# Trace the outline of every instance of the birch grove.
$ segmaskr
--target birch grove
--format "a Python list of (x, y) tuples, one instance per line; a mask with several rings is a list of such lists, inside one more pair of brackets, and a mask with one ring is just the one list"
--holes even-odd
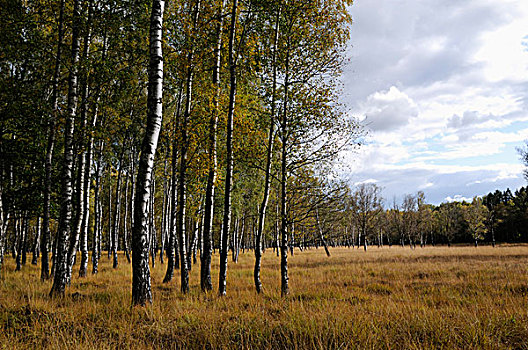
[[(214, 292), (213, 280), (218, 272), (218, 295), (229, 294), (229, 252), (234, 263), (249, 250), (254, 254), (253, 281), (257, 294), (266, 291), (261, 274), (262, 257), (272, 250), (279, 255), (275, 265), (281, 270), (281, 295), (289, 294), (288, 258), (298, 250), (321, 245), (328, 249), (349, 239), (342, 238), (354, 231), (344, 209), (329, 210), (324, 206), (346, 201), (340, 185), (324, 180), (335, 175), (333, 168), (342, 152), (355, 148), (363, 134), (360, 126), (339, 103), (339, 77), (346, 60), (346, 47), (351, 19), (347, 11), (350, 1), (249, 1), (225, 0), (142, 1), (134, 3), (87, 0), (74, 2), (71, 9), (63, 0), (57, 0), (42, 14), (32, 8), (41, 0), (32, 0), (23, 11), (33, 18), (44, 16), (52, 25), (12, 31), (24, 41), (24, 32), (34, 30), (43, 36), (20, 59), (14, 47), (5, 46), (9, 70), (2, 70), (2, 79), (43, 79), (31, 113), (40, 114), (42, 123), (28, 123), (24, 132), (34, 132), (38, 137), (28, 141), (13, 119), (3, 126), (2, 154), (16, 154), (17, 147), (34, 149), (38, 158), (6, 157), (1, 169), (2, 200), (0, 252), (12, 252), (23, 270), (26, 252), (33, 250), (33, 260), (41, 253), (41, 280), (48, 280), (51, 257), (53, 282), (50, 295), (63, 295), (72, 280), (86, 278), (89, 260), (93, 276), (101, 272), (100, 261), (111, 261), (115, 271), (132, 263), (132, 303), (139, 306), (152, 303), (151, 269), (164, 268), (163, 283), (178, 284), (183, 294), (191, 291), (194, 278), (199, 279), (201, 292)], [(41, 191), (31, 207), (24, 198)], [(54, 50), (39, 52), (51, 41)], [(28, 121), (36, 119), (27, 111), (23, 116)], [(173, 280), (177, 269), (180, 277), (178, 283)], [(45, 59), (35, 59), (35, 51)], [(350, 230), (341, 230), (340, 222)]]

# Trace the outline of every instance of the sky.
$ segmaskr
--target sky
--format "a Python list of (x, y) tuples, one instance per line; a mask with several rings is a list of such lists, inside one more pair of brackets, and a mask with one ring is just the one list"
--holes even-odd
[(351, 115), (360, 120), (368, 132), (364, 145), (354, 153), (346, 155), (347, 177), (352, 184), (374, 183), (383, 188), (383, 194), (389, 205), (395, 196), (399, 202), (404, 195), (424, 191), (427, 201), (434, 204), (484, 195), (495, 190), (516, 189), (526, 184), (522, 174), (523, 167), (516, 149), (528, 141), (528, 0), (356, 0), (350, 10), (353, 20), (348, 51), (349, 61), (344, 70), (342, 99)]

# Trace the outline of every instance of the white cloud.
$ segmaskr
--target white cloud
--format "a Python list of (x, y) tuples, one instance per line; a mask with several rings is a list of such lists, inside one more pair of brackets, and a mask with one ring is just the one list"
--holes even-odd
[(410, 119), (418, 115), (418, 109), (415, 102), (393, 85), (388, 91), (384, 91), (376, 92), (369, 96), (366, 101), (362, 104), (363, 109), (362, 113), (365, 117), (364, 122), (370, 130), (377, 131), (381, 131), (394, 130), (406, 125)]
[(419, 189), (422, 190), (429, 188), (434, 186), (434, 183), (432, 182), (428, 182), (423, 185), (419, 186)]
[(525, 1), (520, 1), (516, 3), (510, 3), (511, 7), (515, 8), (518, 13), (516, 17), (512, 16), (511, 20), (508, 24), (497, 29), (483, 34), (482, 39), (484, 44), (474, 56), (475, 61), (484, 63), (484, 73), (486, 78), (490, 81), (526, 81), (528, 78), (528, 53), (526, 50), (526, 37), (528, 30), (526, 23), (526, 17), (528, 17), (528, 7)]
[(484, 180), (477, 180), (466, 184), (466, 186), (470, 186), (477, 185), (485, 183), (496, 183), (502, 180), (508, 180), (517, 179), (519, 178), (519, 174), (522, 169), (520, 166), (516, 166), (518, 167), (509, 168), (509, 167), (504, 169), (498, 170), (498, 172), (495, 176), (483, 179)]
[(486, 115), (481, 115), (475, 111), (467, 111), (461, 116), (456, 114), (449, 118), (447, 125), (450, 129), (451, 128), (457, 129), (462, 127), (471, 126), (475, 124), (481, 124), (493, 118), (493, 115), (490, 114)]
[(369, 179), (361, 181), (354, 183), (355, 187), (356, 186), (364, 184), (375, 184), (379, 181), (375, 179)]
[(455, 201), (459, 202), (463, 201), (468, 202), (472, 202), (472, 198), (465, 197), (461, 195), (457, 194), (452, 197), (451, 196), (447, 196), (445, 199), (446, 202), (455, 202)]

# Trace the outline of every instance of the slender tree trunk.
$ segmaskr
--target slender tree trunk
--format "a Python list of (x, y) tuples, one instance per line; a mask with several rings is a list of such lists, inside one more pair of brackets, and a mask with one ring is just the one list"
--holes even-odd
[[(10, 247), (10, 248), (12, 259), (16, 259), (17, 251), (18, 237), (18, 233), (19, 227), (18, 229), (19, 222), (19, 218), (18, 218), (15, 210), (13, 209), (14, 214), (13, 227), (13, 234), (11, 238), (12, 238), (10, 243), (9, 245), (9, 240), (7, 236), (6, 238), (6, 244), (11, 246)], [(6, 231), (6, 237), (7, 233)]]
[(17, 220), (19, 224), (17, 226), (16, 233), (17, 231), (16, 240), (16, 266), (15, 271), (19, 271), (21, 270), (22, 260), (22, 256), (26, 239), (25, 240), (26, 234), (25, 226), (26, 224), (26, 218), (24, 217)]
[(318, 208), (316, 208), (316, 221), (318, 229), (319, 235), (321, 242), (322, 243), (325, 250), (327, 256), (330, 257), (330, 253), (328, 248), (327, 243), (324, 237), (324, 234), (320, 221)]
[[(181, 289), (182, 293), (186, 293), (189, 291), (188, 278), (189, 280), (187, 261), (186, 236), (185, 228), (186, 210), (186, 187), (185, 183), (186, 179), (185, 173), (186, 173), (185, 167), (186, 150), (183, 149), (187, 147), (182, 147), (182, 153), (180, 156), (180, 166), (178, 188), (178, 194), (177, 223), (176, 227), (177, 231), (179, 247)], [(184, 138), (181, 142), (187, 142)]]
[(492, 221), (491, 231), (492, 239), (492, 247), (494, 248), (496, 244), (495, 238), (494, 225)]
[(57, 241), (56, 264), (54, 280), (50, 294), (52, 296), (63, 296), (65, 292), (65, 288), (68, 282), (68, 249), (70, 241), (72, 209), (72, 184), (73, 144), (74, 122), (77, 111), (77, 97), (79, 49), (79, 29), (80, 25), (79, 0), (74, 0), (72, 40), (71, 61), (71, 65), (69, 78), (68, 99), (68, 111), (66, 117), (66, 123), (64, 131), (64, 154), (63, 165), (61, 175), (61, 206)]
[[(90, 207), (91, 171), (91, 167), (94, 150), (94, 137), (92, 132), (90, 132), (86, 154), (86, 166), (84, 179), (85, 183), (84, 185), (85, 189), (83, 199), (85, 211), (81, 227), (81, 236), (80, 240), (81, 260), (79, 271), (79, 277), (85, 277), (87, 273), (88, 260), (89, 256), (88, 249), (88, 235), (89, 225)], [(100, 88), (97, 92), (93, 106), (94, 110), (91, 120), (91, 129), (95, 131), (98, 121), (98, 109), (100, 94)], [(84, 42), (90, 42), (92, 10), (92, 5), (90, 2), (89, 14), (90, 12), (89, 19), (90, 27)], [(94, 223), (98, 220), (97, 216), (99, 213), (97, 206), (99, 204), (95, 200), (94, 211), (95, 217)], [(93, 236), (95, 240), (97, 233), (97, 231), (94, 226)], [(103, 57), (106, 50), (105, 44), (103, 50)], [(100, 225), (100, 220), (97, 226), (98, 228)]]
[[(102, 153), (104, 146), (104, 141), (100, 139), (98, 149), (96, 165), (95, 177), (94, 200), (94, 228), (92, 246), (92, 274), (98, 274), (98, 265), (100, 254), (100, 244), (102, 228), (102, 219), (101, 196), (100, 197), (101, 189), (102, 167)], [(81, 266), (82, 269), (82, 263)]]
[(129, 170), (126, 175), (124, 201), (124, 206), (125, 210), (124, 214), (123, 231), (123, 249), (128, 263), (130, 264), (131, 261), (129, 252), (128, 241), (128, 232), (129, 228), (128, 223), (129, 212), (128, 210), (129, 196), (128, 198), (129, 189), (130, 177), (133, 176), (130, 172)]
[(187, 258), (187, 262), (188, 270), (191, 271), (192, 269), (192, 257), (194, 253), (195, 249), (195, 241), (197, 237), (197, 229), (196, 222), (193, 218), (192, 220), (191, 218), (189, 227), (191, 228), (191, 234), (187, 235), (188, 241)]
[(224, 208), (222, 228), (222, 239), (220, 249), (220, 263), (219, 286), (219, 295), (226, 295), (226, 290), (227, 268), (228, 246), (228, 239), (231, 223), (231, 192), (232, 182), (233, 160), (233, 122), (235, 106), (237, 77), (236, 76), (236, 62), (234, 45), (237, 19), (237, 14), (238, 0), (233, 0), (233, 4), (231, 12), (231, 21), (229, 37), (229, 59), (230, 81), (230, 88), (227, 121), (226, 146), (226, 169), (225, 180), (224, 203)]
[(245, 230), (245, 217), (243, 217), (242, 225), (241, 225), (239, 230), (238, 222), (237, 224), (236, 235), (235, 255), (235, 262), (238, 263), (238, 260), (241, 246), (243, 246), (243, 242)]
[(28, 244), (29, 228), (29, 223), (28, 212), (26, 211), (24, 215), (23, 222), (23, 233), (22, 254), (22, 265), (26, 265), (27, 259)]
[(275, 135), (274, 125), (275, 123), (275, 101), (277, 76), (276, 57), (277, 47), (279, 32), (280, 7), (277, 7), (276, 14), (275, 28), (273, 45), (272, 64), (272, 90), (271, 101), (270, 122), (268, 138), (268, 146), (267, 150), (265, 174), (264, 193), (259, 212), (258, 225), (255, 250), (254, 281), (257, 293), (260, 293), (262, 289), (262, 285), (260, 277), (262, 250), (261, 244), (263, 233), (268, 202), (271, 174), (271, 166), (273, 155), (273, 147)]
[(161, 221), (160, 228), (160, 252), (159, 256), (160, 260), (160, 264), (164, 264), (164, 260), (165, 240), (166, 235), (165, 232), (166, 208), (167, 202), (166, 204), (167, 198), (167, 193), (166, 188), (167, 186), (165, 177), (163, 183), (164, 181), (163, 189), (162, 194), (163, 192), (162, 205)]
[[(167, 233), (168, 224), (167, 226), (168, 216), (168, 211), (170, 194), (169, 191), (170, 183), (167, 179), (168, 172), (167, 171), (167, 159), (165, 159), (164, 166), (163, 189), (162, 211), (161, 228), (161, 240), (160, 259), (160, 263), (164, 265), (164, 253), (166, 248), (167, 238), (168, 234)], [(168, 152), (167, 155), (168, 158)]]
[(176, 231), (178, 238), (179, 261), (180, 269), (181, 289), (182, 293), (187, 293), (189, 289), (188, 282), (188, 272), (186, 246), (186, 228), (185, 224), (186, 218), (186, 196), (187, 146), (187, 126), (190, 112), (192, 84), (192, 74), (189, 70), (188, 75), (186, 93), (186, 104), (183, 121), (182, 132), (182, 144), (180, 148), (180, 157), (178, 177), (177, 204), (176, 227)]
[[(167, 267), (165, 275), (162, 283), (167, 283), (171, 281), (173, 277), (174, 273), (174, 252), (175, 246), (174, 242), (175, 226), (175, 221), (174, 223), (175, 216), (174, 211), (172, 207), (173, 199), (174, 199), (173, 192), (174, 189), (172, 184), (174, 176), (171, 172), (171, 178), (169, 182), (168, 196), (168, 213), (167, 242), (166, 247)], [(171, 168), (173, 162), (171, 159)]]
[[(85, 170), (85, 153), (83, 149), (78, 156), (78, 162), (76, 186), (76, 190), (74, 193), (76, 206), (74, 207), (75, 217), (72, 227), (72, 233), (70, 238), (70, 242), (68, 250), (68, 265), (67, 274), (68, 284), (70, 284), (72, 268), (75, 263), (83, 217), (85, 215), (84, 200), (83, 202), (85, 187), (84, 189), (85, 180), (84, 182)], [(82, 141), (84, 138), (84, 131), (86, 124), (84, 121), (81, 125), (81, 130), (80, 137)], [(85, 107), (81, 106), (81, 110)], [(84, 102), (80, 103), (84, 105)], [(84, 112), (80, 113), (84, 115)]]
[(80, 244), (81, 258), (79, 270), (79, 277), (85, 277), (87, 269), (88, 261), (88, 235), (90, 212), (90, 198), (91, 176), (91, 164), (92, 156), (93, 140), (89, 141), (88, 149), (86, 155), (86, 161), (84, 181), (84, 188), (85, 188), (82, 201), (85, 212), (81, 223), (80, 236)]
[(97, 249), (96, 247), (97, 255), (97, 261), (99, 261), (101, 257), (101, 252), (102, 252), (101, 248), (103, 233), (103, 214), (102, 201), (100, 200), (98, 206), (99, 204), (99, 228), (97, 234)]
[(130, 228), (132, 229), (134, 225), (135, 199), (136, 183), (137, 177), (136, 179), (137, 173), (136, 168), (137, 162), (136, 164), (136, 159), (139, 158), (139, 154), (136, 154), (136, 148), (137, 147), (133, 146), (131, 152), (131, 160), (130, 158), (131, 166), (131, 177), (132, 175), (131, 184), (130, 217)]
[(121, 187), (122, 173), (124, 154), (124, 148), (123, 148), (120, 155), (119, 162), (119, 166), (117, 179), (115, 193), (115, 205), (113, 215), (113, 224), (110, 233), (113, 237), (112, 242), (113, 267), (114, 269), (118, 267), (118, 254), (117, 256), (119, 240), (120, 223), (121, 199)]
[(45, 160), (45, 172), (43, 197), (43, 224), (41, 241), (40, 245), (41, 251), (41, 281), (50, 279), (49, 270), (49, 255), (48, 248), (51, 236), (50, 231), (50, 213), (51, 191), (52, 181), (51, 183), (53, 153), (55, 142), (55, 128), (58, 111), (58, 92), (60, 75), (62, 44), (64, 33), (63, 28), (64, 6), (65, 1), (61, 0), (59, 9), (58, 30), (58, 38), (53, 81), (51, 103), (53, 110), (50, 116), (47, 133), (47, 144)]
[(112, 184), (111, 177), (112, 170), (112, 166), (109, 162), (108, 166), (109, 170), (108, 171), (108, 207), (108, 215), (107, 238), (107, 258), (110, 259), (113, 246), (113, 239), (114, 237), (112, 233), (112, 226), (113, 228), (112, 221), (112, 187), (111, 182)]
[(279, 218), (279, 198), (277, 198), (276, 208), (275, 219), (275, 240), (276, 256), (279, 257), (280, 255), (280, 250), (279, 235), (280, 231)]
[(33, 265), (37, 265), (39, 252), (40, 250), (40, 245), (39, 247), (41, 232), (41, 219), (38, 215), (36, 224), (35, 229), (34, 241), (32, 251), (32, 260), (31, 264)]
[[(188, 271), (186, 241), (186, 212), (187, 160), (187, 155), (189, 144), (187, 132), (190, 115), (193, 89), (193, 82), (194, 48), (190, 47), (187, 62), (188, 63), (186, 89), (186, 102), (181, 131), (182, 140), (180, 150), (180, 160), (178, 188), (178, 202), (177, 231), (179, 243), (181, 283), (181, 289), (182, 293), (187, 293), (189, 289), (188, 281), (189, 277)], [(193, 17), (193, 30), (195, 32), (200, 11), (200, 0), (197, 0), (195, 6)], [(189, 39), (191, 40), (195, 33), (191, 33)]]
[(153, 173), (154, 160), (162, 121), (162, 96), (163, 74), (162, 33), (164, 0), (153, 0), (150, 22), (149, 74), (147, 108), (147, 128), (142, 144), (140, 161), (138, 170), (134, 214), (134, 224), (132, 232), (132, 305), (144, 305), (152, 302), (152, 295), (150, 277), (148, 235), (147, 227), (149, 191)]
[(174, 273), (175, 263), (174, 259), (175, 249), (175, 238), (176, 216), (176, 210), (175, 206), (176, 200), (176, 158), (177, 153), (174, 146), (173, 149), (173, 157), (171, 161), (172, 171), (171, 188), (170, 192), (171, 200), (172, 205), (170, 209), (170, 215), (169, 236), (167, 248), (167, 269), (162, 283), (167, 283), (172, 281)]
[[(176, 229), (177, 221), (176, 223), (177, 209), (177, 162), (178, 154), (177, 150), (176, 137), (173, 137), (174, 141), (172, 147), (171, 171), (170, 194), (170, 200), (171, 206), (170, 210), (169, 239), (167, 250), (167, 268), (163, 283), (167, 283), (172, 281), (176, 264), (179, 266), (179, 260), (178, 262), (179, 255), (174, 256), (177, 252), (176, 247)], [(174, 131), (176, 131), (179, 119), (182, 97), (182, 86), (180, 86), (177, 109), (173, 119), (173, 123)]]
[[(5, 252), (6, 242), (6, 236), (7, 228), (9, 220), (9, 214), (4, 212), (3, 201), (3, 184), (0, 178), (0, 280), (2, 278), (2, 274), (3, 262)], [(0, 169), (0, 177), (2, 176), (2, 169)]]
[(121, 229), (121, 221), (122, 217), (121, 212), (122, 183), (122, 175), (121, 162), (120, 164), (120, 169), (118, 173), (118, 179), (116, 187), (115, 202), (116, 206), (114, 212), (114, 237), (113, 242), (114, 240), (113, 253), (112, 251), (113, 257), (113, 268), (117, 268), (118, 264), (118, 254), (120, 238), (121, 234), (120, 235)]
[(281, 210), (280, 214), (281, 220), (281, 233), (282, 237), (281, 248), (281, 295), (285, 296), (289, 294), (289, 284), (287, 260), (288, 248), (288, 232), (287, 209), (287, 151), (288, 129), (288, 105), (289, 71), (289, 49), (287, 48), (286, 55), (284, 89), (284, 102), (282, 119), (281, 124), (281, 139), (282, 143), (281, 158), (281, 176), (280, 180), (281, 188), (280, 202)]
[(295, 239), (295, 225), (296, 224), (292, 223), (290, 237), (291, 237), (290, 244), (290, 253), (292, 257), (294, 255)]
[[(80, 128), (78, 144), (80, 151), (78, 157), (78, 171), (76, 189), (75, 193), (77, 206), (76, 210), (75, 221), (73, 228), (74, 230), (70, 244), (68, 254), (68, 284), (71, 280), (72, 269), (76, 259), (79, 241), (80, 237), (87, 226), (89, 211), (89, 204), (88, 200), (89, 196), (89, 181), (91, 156), (89, 146), (85, 141), (86, 135), (88, 103), (88, 74), (85, 67), (81, 71), (80, 121)], [(85, 24), (87, 28), (84, 39), (84, 45), (82, 58), (85, 62), (88, 60), (91, 37), (92, 5), (88, 4), (88, 18)]]
[(197, 263), (197, 252), (199, 233), (199, 221), (195, 220), (193, 228), (193, 238), (191, 247), (192, 257), (192, 261), (194, 265)]
[[(129, 218), (130, 220), (130, 233), (134, 225), (134, 211), (136, 183), (136, 159), (140, 156), (136, 154), (136, 148), (134, 145), (131, 150), (130, 158), (131, 172), (131, 190), (129, 203), (130, 207), (130, 214)], [(127, 243), (128, 248), (129, 252), (131, 251), (130, 246), (131, 243), (130, 239), (131, 235), (130, 234)]]
[(203, 248), (200, 255), (201, 261), (201, 289), (205, 292), (212, 290), (211, 271), (211, 260), (213, 244), (212, 238), (213, 232), (212, 232), (214, 212), (214, 202), (215, 186), (217, 179), (217, 132), (219, 109), (219, 103), (221, 87), (220, 82), (221, 49), (222, 45), (223, 11), (225, 0), (223, 0), (218, 11), (218, 19), (216, 31), (216, 40), (214, 52), (214, 61), (212, 78), (212, 82), (216, 89), (214, 96), (209, 129), (209, 147), (208, 151), (209, 161), (209, 168), (205, 198), (204, 221), (202, 236), (203, 244)]
[[(200, 252), (200, 259), (202, 258), (203, 252), (203, 239), (204, 221), (204, 212), (202, 211), (200, 220), (201, 224), (199, 232), (198, 245), (199, 245), (198, 248)], [(204, 201), (205, 202), (205, 198)], [(205, 203), (203, 204), (205, 205)]]
[(232, 250), (232, 261), (236, 263), (238, 262), (237, 251), (239, 243), (238, 241), (239, 227), (239, 220), (237, 216), (235, 219), (235, 223), (232, 235), (231, 242), (232, 242), (231, 246)]
[(153, 176), (151, 183), (151, 190), (149, 204), (150, 209), (149, 210), (149, 220), (148, 229), (150, 241), (150, 251), (152, 266), (154, 269), (155, 265), (155, 261), (157, 249), (157, 241), (155, 221), (155, 208), (154, 204), (155, 200), (155, 177)]
[[(88, 263), (88, 231), (90, 211), (91, 168), (94, 142), (93, 133), (89, 132), (87, 143), (87, 148), (85, 154), (85, 159), (84, 190), (82, 198), (84, 213), (80, 228), (80, 243), (81, 259), (79, 271), (79, 277), (85, 277)], [(83, 55), (85, 60), (88, 60), (91, 40), (93, 10), (92, 5), (92, 1), (89, 1), (88, 8), (88, 19), (86, 24), (87, 28), (84, 40), (85, 44), (84, 53)], [(85, 71), (83, 75), (84, 80), (83, 103), (83, 113), (86, 114), (88, 103), (87, 99), (88, 95), (88, 73)], [(91, 130), (93, 130), (97, 124), (99, 95), (99, 91), (98, 90), (94, 105), (94, 109), (90, 125)], [(83, 121), (86, 121), (86, 116), (84, 116)]]
[(14, 216), (14, 228), (13, 235), (11, 243), (11, 254), (13, 259), (16, 259), (17, 256), (18, 240), (20, 228), (19, 229), (20, 223), (20, 219), (17, 215), (15, 208), (13, 208)]
[(52, 279), (55, 275), (55, 272), (57, 255), (58, 237), (58, 231), (55, 235), (54, 239), (53, 237), (52, 256), (52, 261), (51, 274), (50, 272)]

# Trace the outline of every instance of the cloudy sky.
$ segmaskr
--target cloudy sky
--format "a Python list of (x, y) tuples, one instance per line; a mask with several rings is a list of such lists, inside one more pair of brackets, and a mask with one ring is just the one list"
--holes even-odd
[(351, 10), (354, 23), (351, 28), (350, 61), (345, 71), (343, 100), (352, 114), (362, 120), (369, 130), (366, 145), (349, 159), (351, 183), (372, 182), (384, 188), (384, 196), (391, 203), (392, 197), (423, 190), (429, 202), (437, 204), (444, 201), (481, 195), (496, 189), (516, 189), (525, 184), (522, 174), (522, 167), (516, 149), (528, 139), (528, 0), (356, 0)]

